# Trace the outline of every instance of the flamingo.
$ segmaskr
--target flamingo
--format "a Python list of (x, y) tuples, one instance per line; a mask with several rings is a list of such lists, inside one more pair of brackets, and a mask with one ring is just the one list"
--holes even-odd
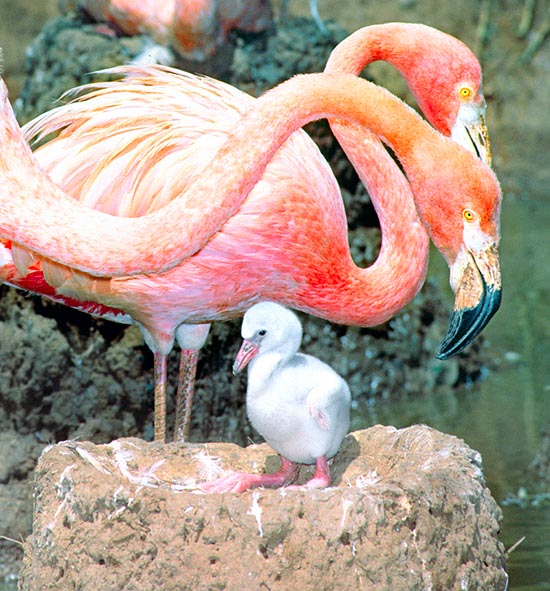
[[(37, 293), (39, 273), (44, 273), (52, 299), (68, 298), (109, 314), (118, 313), (118, 320), (137, 322), (157, 361), (165, 357), (176, 337), (183, 350), (195, 351), (206, 336), (205, 323), (242, 314), (253, 302), (265, 296), (338, 322), (373, 325), (384, 321), (414, 297), (426, 277), (427, 237), (417, 218), (409, 188), (391, 161), (381, 164), (385, 152), (370, 140), (365, 140), (364, 168), (371, 171), (371, 192), (387, 190), (377, 198), (385, 244), (376, 265), (361, 272), (350, 263), (342, 203), (332, 175), (305, 134), (295, 134), (265, 169), (277, 147), (275, 138), (253, 150), (235, 126), (239, 121), (250, 134), (253, 120), (262, 127), (261, 110), (240, 114), (254, 106), (254, 100), (223, 84), (163, 69), (125, 68), (132, 76), (124, 82), (108, 84), (85, 100), (53, 112), (62, 115), (52, 128), (65, 126), (80, 107), (103, 106), (88, 122), (85, 117), (58, 137), (51, 164), (47, 164), (48, 144), (42, 150), (42, 164), (65, 189), (71, 184), (103, 186), (105, 194), (95, 192), (82, 196), (82, 203), (107, 210), (120, 207), (119, 216), (134, 208), (131, 218), (117, 218), (68, 200), (36, 167), (19, 133), (4, 95), (4, 141), (14, 149), (6, 152), (4, 165), (12, 168), (4, 187), (5, 202), (0, 204), (0, 235), (4, 237), (4, 281), (17, 286), (32, 270)], [(478, 239), (476, 254), (483, 261), (479, 246), (493, 245), (488, 261), (475, 265), (471, 255), (462, 255), (460, 266), (452, 256), (466, 235), (450, 246), (447, 255), (456, 267), (453, 286), (457, 294), (457, 308), (480, 306), (482, 322), (456, 322), (453, 330), (462, 348), (483, 328), (498, 305), (500, 290), (497, 253), (499, 192), (493, 186), (491, 199), (480, 196), (471, 203), (492, 202), (479, 208), (494, 221), (487, 230), (473, 207), (469, 242)], [(301, 276), (286, 261), (276, 262), (283, 252), (269, 247), (269, 237), (253, 226), (260, 223), (290, 249), (294, 244), (279, 236), (288, 222), (294, 235), (305, 206), (304, 233), (296, 242), (296, 270), (312, 261)], [(458, 199), (443, 197), (445, 204), (439, 208), (440, 219), (425, 214), (427, 226), (439, 231), (437, 244), (443, 251), (462, 231), (448, 209)], [(77, 128), (90, 150), (103, 141), (105, 157), (96, 171), (71, 166), (72, 145)], [(195, 92), (195, 98), (186, 107), (207, 111), (208, 130), (190, 133), (183, 123), (174, 123), (175, 114), (182, 110), (182, 92)], [(136, 184), (137, 177), (149, 202), (131, 196), (127, 202), (109, 203), (112, 181), (101, 170), (110, 164), (121, 179), (120, 195)], [(178, 169), (169, 196), (163, 186), (171, 168), (161, 177), (156, 170), (136, 175), (135, 168), (147, 155), (153, 163), (171, 164)], [(460, 272), (470, 268), (479, 290), (471, 296), (461, 287)], [(334, 234), (333, 251), (306, 244), (324, 227), (328, 244)], [(259, 279), (256, 262), (264, 255), (274, 268)], [(461, 176), (428, 161), (450, 184)], [(287, 126), (299, 127), (299, 117), (291, 124), (279, 113), (286, 126), (275, 129), (277, 139), (286, 138)], [(59, 181), (53, 169), (61, 163), (70, 173)], [(186, 132), (199, 160), (188, 160), (190, 147), (184, 143)], [(86, 151), (78, 155), (87, 165), (98, 161)], [(20, 244), (48, 258), (39, 263)], [(130, 135), (123, 134), (133, 113), (136, 117)], [(12, 170), (24, 170), (24, 189)], [(371, 294), (361, 312), (357, 308), (366, 291)], [(97, 123), (105, 132), (101, 140), (93, 134)], [(162, 97), (164, 118), (154, 109)], [(159, 129), (168, 130), (161, 141), (155, 144)], [(129, 145), (144, 148), (135, 155), (128, 152)], [(398, 229), (393, 219), (397, 211), (401, 215)], [(412, 114), (399, 103), (405, 118)], [(441, 195), (440, 188), (433, 185), (433, 195)], [(407, 260), (393, 269), (395, 259)], [(484, 284), (476, 266), (487, 276)], [(228, 273), (228, 263), (234, 266), (235, 274)], [(220, 178), (227, 190), (219, 191)], [(374, 124), (373, 113), (365, 125)], [(423, 170), (420, 158), (414, 167)], [(31, 197), (42, 192), (42, 201)], [(336, 285), (342, 284), (342, 300)], [(229, 151), (239, 147), (234, 158)]]
[(75, 0), (76, 5), (96, 20), (108, 22), (127, 35), (148, 34), (158, 43), (172, 46), (178, 54), (185, 58), (202, 61), (213, 55), (218, 47), (226, 41), (229, 30), (236, 28), (250, 32), (260, 32), (268, 28), (272, 22), (272, 14), (269, 0), (141, 0), (137, 2), (133, 0)]
[(247, 414), (252, 425), (281, 456), (281, 468), (273, 474), (253, 474), (233, 472), (224, 477), (199, 485), (200, 489), (208, 493), (239, 492), (256, 487), (276, 487), (288, 485), (298, 476), (298, 464), (316, 464), (315, 475), (303, 486), (307, 488), (322, 488), (330, 485), (331, 478), (328, 460), (337, 453), (349, 428), (351, 395), (346, 381), (329, 366), (315, 357), (298, 352), (302, 336), (302, 326), (296, 314), (275, 302), (262, 302), (252, 306), (244, 315), (241, 333), (244, 339), (232, 370), (236, 375), (248, 365)]

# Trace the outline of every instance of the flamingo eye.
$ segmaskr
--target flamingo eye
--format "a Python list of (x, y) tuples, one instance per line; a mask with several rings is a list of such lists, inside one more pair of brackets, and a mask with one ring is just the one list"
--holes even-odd
[(264, 329), (260, 329), (257, 334), (260, 336), (265, 336), (267, 333), (268, 332)]
[(464, 86), (459, 89), (459, 92), (460, 98), (465, 99), (469, 99), (472, 97), (473, 93), (472, 89), (468, 86)]
[(463, 219), (467, 222), (472, 223), (475, 219), (475, 214), (472, 210), (468, 209), (464, 209), (466, 210), (463, 210)]

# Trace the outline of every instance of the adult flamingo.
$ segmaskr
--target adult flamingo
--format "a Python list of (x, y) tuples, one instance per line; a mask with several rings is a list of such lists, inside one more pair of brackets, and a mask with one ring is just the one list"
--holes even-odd
[(260, 32), (272, 25), (272, 12), (269, 0), (141, 0), (137, 2), (133, 0), (69, 0), (69, 4), (75, 5), (97, 20), (109, 23), (127, 35), (149, 34), (157, 43), (171, 46), (184, 58), (203, 61), (215, 53), (216, 49), (227, 39), (229, 31), (236, 28), (250, 32)]
[[(468, 146), (484, 159), (489, 160), (488, 140), (483, 119), (485, 104), (481, 90), (481, 68), (473, 53), (462, 43), (453, 37), (428, 26), (396, 23), (361, 28), (333, 51), (326, 71), (347, 71), (356, 75), (371, 61), (385, 59), (397, 67), (407, 80), (415, 96), (434, 126), (447, 135), (454, 135), (459, 142)], [(95, 149), (83, 151), (80, 136), (76, 134), (65, 148), (55, 141), (46, 146), (47, 156), (41, 150), (37, 156), (60, 184), (74, 196), (94, 207), (98, 206), (96, 199), (101, 192), (101, 187), (91, 186), (88, 180), (94, 173), (88, 166), (96, 162)], [(368, 178), (378, 168), (385, 167), (387, 184), (404, 193), (409, 190), (399, 171), (383, 150), (378, 139), (371, 134), (367, 141), (365, 129), (347, 127), (331, 122), (337, 135), (370, 192), (377, 190), (376, 183)], [(182, 348), (176, 410), (176, 432), (187, 431), (189, 424), (190, 402), (182, 403), (191, 399), (198, 352), (207, 332), (198, 326), (194, 334), (194, 340), (182, 336), (179, 340)], [(164, 391), (166, 379), (166, 356), (158, 351), (157, 343), (147, 340), (155, 352), (156, 401), (164, 400)], [(136, 209), (121, 210), (109, 193), (107, 199), (107, 211), (120, 215), (136, 215)], [(134, 200), (149, 207), (151, 197), (161, 191), (145, 185), (147, 190)], [(244, 110), (250, 98), (242, 95), (234, 97), (237, 110)], [(454, 353), (447, 346), (447, 340), (439, 353), (439, 358), (445, 358)], [(121, 173), (109, 166), (109, 172), (102, 171), (101, 177), (115, 177)], [(418, 281), (423, 281), (427, 266), (418, 264)], [(125, 111), (116, 113), (117, 122), (129, 118)], [(202, 121), (211, 114), (196, 114), (193, 121)], [(371, 146), (371, 158), (365, 161), (364, 153)], [(174, 107), (166, 110), (171, 113), (182, 109), (174, 102)], [(87, 179), (87, 186), (83, 191), (81, 177)], [(272, 190), (284, 191), (283, 187), (276, 187), (276, 178)], [(90, 303), (82, 303), (80, 309), (89, 309)], [(127, 316), (117, 315), (119, 321), (128, 320)], [(216, 132), (222, 131), (222, 122), (218, 122)], [(174, 175), (185, 176), (180, 168)], [(460, 326), (460, 322), (453, 318), (453, 325)], [(74, 170), (79, 170), (80, 178), (74, 176)], [(90, 199), (83, 197), (84, 193), (94, 196)], [(158, 402), (159, 414), (164, 411)], [(361, 152), (353, 155), (354, 147)], [(182, 135), (177, 128), (172, 133)], [(161, 424), (157, 413), (156, 424)], [(131, 176), (126, 168), (123, 174)], [(182, 94), (189, 91), (182, 87)], [(224, 115), (228, 124), (231, 120)], [(87, 133), (93, 133), (88, 126)], [(310, 152), (308, 158), (315, 158)]]
[[(480, 65), (471, 50), (452, 36), (422, 24), (388, 23), (367, 27), (357, 30), (338, 45), (330, 56), (325, 69), (326, 73), (347, 73), (358, 75), (369, 64), (378, 60), (383, 60), (394, 66), (405, 78), (409, 88), (425, 116), (435, 128), (476, 153), (481, 159), (490, 164), (491, 160), (490, 145), (485, 120), (485, 101), (482, 91)], [(362, 162), (361, 143), (356, 140), (366, 133), (355, 124), (330, 120), (331, 129), (361, 177), (363, 169)], [(459, 350), (460, 339), (444, 339), (437, 357), (446, 360)], [(463, 326), (469, 312), (457, 306), (451, 320), (451, 327)], [(468, 258), (468, 247), (464, 244), (460, 258)]]
[[(424, 279), (426, 240), (409, 193), (392, 196), (388, 189), (377, 197), (384, 242), (376, 263), (367, 269), (358, 269), (350, 258), (342, 200), (327, 167), (305, 171), (305, 189), (287, 171), (286, 160), (277, 150), (296, 128), (315, 118), (326, 116), (355, 121), (383, 137), (396, 153), (412, 185), (417, 205), (435, 243), (452, 266), (457, 308), (470, 310), (467, 320), (452, 328), (451, 344), (458, 340), (462, 349), (487, 323), (501, 301), (497, 250), (500, 191), (492, 171), (471, 154), (432, 129), (409, 108), (385, 90), (349, 75), (321, 75), (298, 76), (256, 100), (229, 135), (221, 140), (214, 158), (178, 187), (179, 197), (152, 214), (134, 218), (121, 218), (84, 207), (62, 193), (37, 166), (16, 125), (4, 93), (2, 128), (2, 200), (0, 204), (0, 235), (72, 268), (42, 260), (45, 277), (62, 295), (126, 310), (163, 354), (172, 347), (175, 333), (185, 336), (186, 326), (239, 316), (257, 300), (270, 299), (337, 322), (369, 326), (385, 321), (413, 297)], [(386, 173), (372, 159), (373, 181), (384, 184)], [(289, 191), (275, 194), (268, 184), (273, 175), (281, 183)], [(16, 247), (13, 253), (22, 276), (28, 263)], [(165, 145), (146, 144), (160, 158), (169, 156)], [(194, 228), (187, 223), (198, 208), (206, 217)], [(152, 256), (150, 238), (155, 232), (161, 245)], [(190, 257), (187, 239), (201, 235), (202, 247), (193, 243)], [(205, 84), (199, 79), (181, 75), (189, 83)], [(115, 277), (119, 270), (143, 274)], [(126, 92), (122, 108), (133, 109)], [(415, 260), (422, 266), (422, 272), (411, 271)], [(113, 113), (105, 112), (103, 122), (112, 121)], [(223, 194), (215, 187), (223, 181)], [(469, 255), (461, 254), (465, 242)], [(151, 81), (158, 82), (156, 69)], [(270, 120), (269, 134), (264, 121)]]

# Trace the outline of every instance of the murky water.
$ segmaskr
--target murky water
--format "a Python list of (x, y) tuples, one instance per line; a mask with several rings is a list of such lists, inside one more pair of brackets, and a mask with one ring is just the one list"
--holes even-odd
[[(532, 488), (526, 468), (531, 462), (540, 442), (541, 430), (550, 420), (550, 322), (549, 306), (550, 276), (549, 246), (550, 209), (542, 200), (512, 197), (505, 199), (502, 215), (502, 234), (501, 259), (504, 286), (502, 307), (485, 332), (492, 349), (504, 358), (502, 368), (483, 381), (461, 391), (388, 406), (382, 410), (375, 409), (358, 418), (354, 428), (364, 427), (378, 422), (402, 427), (416, 423), (423, 423), (460, 437), (482, 454), (487, 482), (495, 498), (500, 505), (507, 494), (514, 493), (521, 487)], [(508, 549), (522, 536), (526, 538), (511, 555), (508, 563), (510, 572), (510, 588), (514, 591), (550, 590), (550, 508), (524, 509), (505, 505), (502, 541)], [(442, 265), (435, 254), (431, 272), (445, 274)]]

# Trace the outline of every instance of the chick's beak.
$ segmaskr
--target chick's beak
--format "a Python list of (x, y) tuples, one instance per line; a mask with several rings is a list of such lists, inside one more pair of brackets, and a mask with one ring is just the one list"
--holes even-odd
[(478, 336), (499, 308), (501, 301), (501, 279), (497, 246), (492, 244), (480, 252), (471, 252), (463, 249), (453, 264), (451, 269), (452, 283), (455, 294), (455, 302), (448, 329), (436, 358), (445, 360), (459, 353)]
[(244, 339), (233, 365), (232, 371), (234, 375), (238, 375), (248, 364), (252, 359), (252, 358), (256, 356), (259, 351), (259, 347), (249, 340)]

